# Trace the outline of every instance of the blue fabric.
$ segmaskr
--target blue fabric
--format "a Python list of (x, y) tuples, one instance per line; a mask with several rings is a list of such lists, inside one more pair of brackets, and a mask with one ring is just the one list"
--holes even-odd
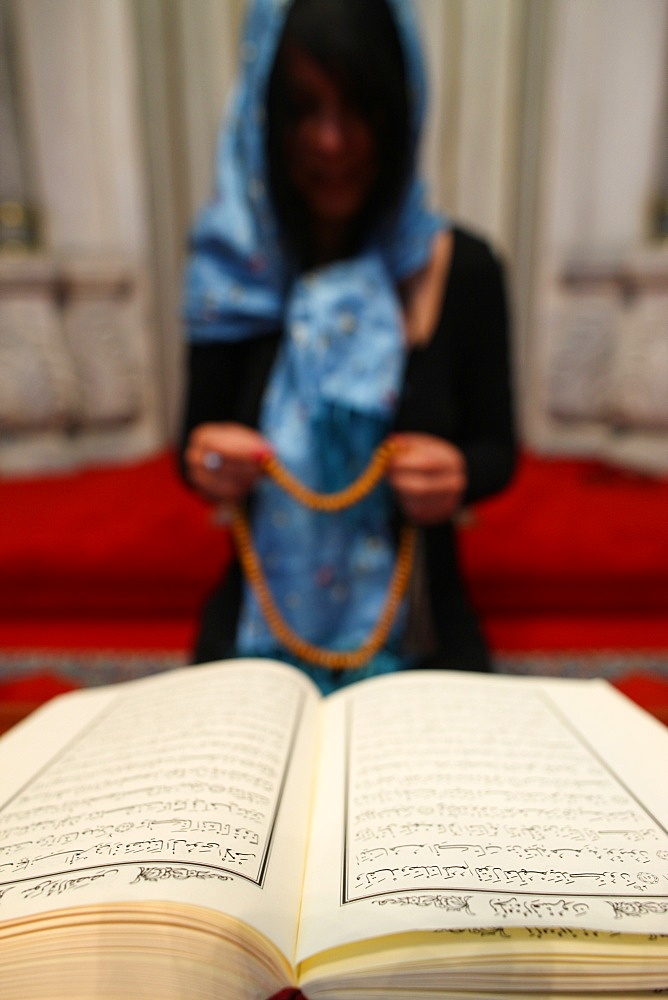
[[(256, 0), (250, 5), (241, 45), (242, 66), (220, 134), (217, 153), (215, 194), (196, 219), (191, 234), (191, 253), (185, 275), (184, 316), (189, 337), (192, 341), (233, 340), (255, 336), (282, 326), (286, 302), (295, 286), (294, 264), (284, 254), (274, 211), (269, 197), (263, 131), (266, 88), (289, 4), (282, 0)], [(395, 280), (416, 271), (426, 261), (432, 236), (445, 223), (426, 208), (424, 185), (416, 176), (409, 186), (396, 220), (377, 235), (372, 250), (383, 258), (389, 275)], [(411, 6), (403, 0), (389, 0), (401, 35), (409, 75), (414, 138), (417, 146), (426, 104), (426, 88), (418, 33)]]
[[(401, 312), (394, 285), (427, 262), (433, 235), (446, 223), (427, 209), (421, 180), (413, 177), (393, 224), (381, 226), (359, 257), (299, 276), (281, 246), (281, 236), (268, 194), (263, 131), (265, 93), (288, 5), (282, 0), (254, 0), (247, 17), (242, 44), (242, 68), (219, 142), (215, 196), (198, 217), (192, 232), (192, 252), (186, 274), (184, 309), (189, 337), (196, 342), (248, 339), (281, 328), (285, 333), (263, 402), (260, 428), (286, 466), (310, 487), (328, 492), (345, 486), (367, 465), (372, 451), (390, 429), (401, 387), (405, 358)], [(333, 517), (301, 508), (270, 481), (263, 480), (257, 492), (253, 521), (254, 540), (271, 590), (288, 623), (305, 639), (336, 649), (359, 646), (378, 619), (394, 562), (394, 547), (389, 527), (390, 500), (384, 485), (358, 506)], [(414, 139), (417, 144), (425, 108), (425, 84), (419, 40), (410, 6), (401, 0), (389, 0), (402, 40), (410, 80)], [(288, 657), (276, 646), (250, 590), (246, 587), (238, 631), (239, 654)], [(348, 680), (406, 665), (399, 652), (384, 651), (369, 667), (341, 675)], [(325, 691), (344, 682), (325, 671), (309, 671)], [(392, 637), (395, 646), (403, 624), (399, 615)]]

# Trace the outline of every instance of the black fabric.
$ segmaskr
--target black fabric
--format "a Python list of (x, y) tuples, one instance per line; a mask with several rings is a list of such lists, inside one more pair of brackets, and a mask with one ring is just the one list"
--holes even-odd
[[(429, 344), (410, 353), (395, 429), (434, 434), (460, 447), (467, 461), (468, 487), (464, 502), (471, 503), (501, 490), (511, 478), (515, 463), (516, 447), (512, 399), (507, 305), (503, 267), (485, 242), (459, 227), (454, 234), (454, 248), (442, 314)], [(280, 340), (280, 332), (248, 341), (191, 345), (188, 390), (183, 428), (183, 447), (192, 428), (204, 422), (233, 421), (257, 427), (262, 396)], [(420, 665), (489, 671), (489, 655), (459, 569), (453, 525), (449, 522), (424, 529), (428, 586), (438, 650)], [(240, 573), (236, 563), (205, 608), (194, 661), (203, 662), (233, 655), (241, 592)]]

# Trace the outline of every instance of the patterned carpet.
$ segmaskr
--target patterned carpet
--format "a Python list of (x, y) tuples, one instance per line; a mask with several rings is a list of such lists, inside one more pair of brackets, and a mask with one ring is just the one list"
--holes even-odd
[(37, 678), (46, 674), (74, 687), (92, 687), (127, 681), (185, 665), (187, 659), (185, 655), (174, 651), (140, 652), (124, 651), (75, 651), (71, 652), (55, 651), (0, 651), (0, 684), (21, 679)]
[(509, 654), (497, 657), (496, 668), (500, 673), (536, 675), (554, 677), (602, 677), (612, 681), (631, 674), (646, 674), (668, 680), (668, 650), (655, 652), (633, 651), (624, 652), (614, 651), (539, 653), (525, 653)]
[[(54, 696), (82, 687), (93, 687), (127, 681), (183, 666), (188, 662), (185, 654), (172, 651), (41, 651), (0, 651), (0, 733), (5, 731)], [(668, 724), (668, 650), (648, 653), (635, 651), (623, 652), (519, 653), (496, 656), (495, 671), (508, 674), (579, 678), (605, 678), (664, 723)]]
[[(33, 678), (46, 673), (77, 687), (90, 687), (126, 681), (186, 665), (188, 661), (185, 654), (171, 650), (145, 652), (123, 651), (0, 651), (0, 685), (12, 680)], [(636, 651), (554, 652), (519, 653), (496, 655), (494, 668), (500, 673), (557, 677), (603, 677), (612, 681), (630, 674), (644, 673), (668, 680), (668, 650), (653, 652)]]

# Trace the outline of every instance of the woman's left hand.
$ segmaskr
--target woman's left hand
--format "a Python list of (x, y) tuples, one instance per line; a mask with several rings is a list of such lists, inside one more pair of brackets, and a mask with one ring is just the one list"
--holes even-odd
[(430, 525), (446, 521), (457, 511), (467, 486), (466, 462), (463, 453), (456, 446), (433, 435), (417, 433), (396, 433), (391, 440), (397, 447), (387, 472), (387, 478), (405, 515), (413, 522), (420, 525)]

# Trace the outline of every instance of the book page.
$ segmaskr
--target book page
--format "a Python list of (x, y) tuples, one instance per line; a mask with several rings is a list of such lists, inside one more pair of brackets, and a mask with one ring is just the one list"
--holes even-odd
[(365, 681), (325, 700), (322, 753), (298, 950), (299, 962), (325, 949), (375, 936), (406, 931), (503, 927), (575, 928), (627, 932), (665, 932), (668, 928), (668, 783), (665, 779), (668, 731), (604, 683), (426, 671), (397, 674)]
[(67, 695), (46, 706), (0, 741), (0, 920), (66, 907), (96, 903), (171, 900), (207, 906), (246, 920), (292, 958), (305, 853), (319, 695), (312, 683), (297, 670), (267, 661), (238, 661), (185, 669), (108, 688)]

